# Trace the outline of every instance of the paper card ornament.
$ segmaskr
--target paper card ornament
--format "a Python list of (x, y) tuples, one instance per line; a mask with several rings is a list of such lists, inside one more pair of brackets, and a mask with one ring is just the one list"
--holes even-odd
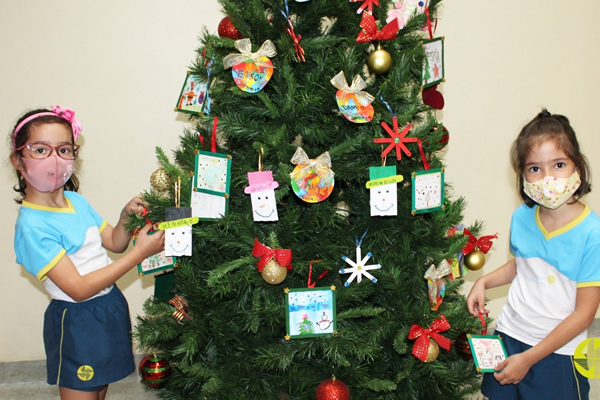
[(231, 177), (231, 156), (219, 153), (202, 151), (198, 151), (195, 160), (195, 169), (191, 199), (192, 215), (204, 219), (218, 219), (225, 215), (227, 211)]
[(274, 191), (280, 184), (273, 179), (272, 171), (258, 171), (256, 172), (248, 172), (248, 176), (249, 186), (244, 188), (244, 192), (251, 195), (253, 221), (257, 222), (266, 221), (278, 221), (278, 215)]
[(382, 166), (380, 167), (370, 167), (370, 180), (366, 183), (366, 187), (370, 190), (370, 206), (371, 216), (397, 216), (397, 183), (404, 181), (402, 175), (396, 175), (396, 166)]
[(476, 368), (478, 372), (483, 373), (485, 372), (492, 373), (496, 372), (494, 368), (502, 362), (508, 357), (503, 341), (502, 337), (498, 335), (480, 335), (468, 334), (467, 336)]
[(422, 74), (422, 87), (427, 88), (438, 84), (444, 81), (445, 76), (444, 61), (444, 37), (439, 37), (423, 41), (422, 45), (424, 49), (425, 59)]
[[(176, 264), (176, 258), (174, 257), (165, 255), (165, 251), (164, 250), (159, 253), (151, 256), (142, 261), (138, 266), (138, 275), (142, 276), (170, 269), (175, 268)], [(133, 245), (136, 246), (136, 240), (134, 236)], [(157, 231), (152, 231), (148, 234), (152, 234)]]
[(198, 222), (198, 218), (192, 218), (192, 207), (170, 207), (165, 210), (165, 217), (166, 221), (158, 225), (158, 229), (165, 230), (165, 256), (192, 256), (192, 225)]
[(273, 65), (269, 57), (273, 57), (277, 54), (274, 43), (267, 39), (256, 53), (251, 52), (251, 43), (250, 39), (245, 38), (235, 41), (235, 47), (241, 52), (238, 54), (230, 54), (224, 57), (223, 62), (225, 68), (232, 68), (232, 74), (235, 84), (242, 90), (251, 93), (256, 93), (263, 89), (272, 77), (273, 71)]
[(413, 17), (423, 13), (428, 6), (429, 0), (402, 0), (400, 1), (395, 1), (393, 4), (394, 7), (390, 9), (387, 13), (387, 17), (386, 22), (390, 23), (393, 19), (397, 19), (400, 30), (405, 26), (409, 19)]
[(335, 286), (328, 287), (302, 288), (293, 289), (287, 288), (283, 290), (286, 295), (286, 307), (287, 311), (286, 322), (286, 340), (297, 338), (302, 338), (329, 335), (336, 333), (337, 326), (336, 317), (335, 292)]
[(329, 153), (325, 152), (315, 159), (309, 159), (307, 155), (302, 148), (298, 147), (290, 162), (297, 165), (290, 174), (292, 189), (297, 196), (304, 201), (310, 203), (314, 203), (323, 201), (329, 197), (333, 190), (334, 186), (334, 173), (331, 169), (331, 161)]
[(412, 214), (431, 212), (438, 210), (445, 209), (444, 198), (444, 168), (440, 169), (431, 169), (412, 173)]
[(208, 108), (208, 98), (207, 93), (208, 87), (208, 81), (200, 76), (192, 74), (188, 71), (181, 90), (177, 104), (174, 111), (193, 114), (202, 114), (205, 108)]
[(335, 88), (339, 89), (336, 94), (336, 99), (339, 110), (346, 119), (354, 123), (366, 123), (372, 121), (374, 114), (374, 109), (371, 104), (375, 97), (362, 90), (367, 86), (360, 75), (356, 75), (353, 80), (351, 86), (348, 86), (343, 70), (330, 81)]

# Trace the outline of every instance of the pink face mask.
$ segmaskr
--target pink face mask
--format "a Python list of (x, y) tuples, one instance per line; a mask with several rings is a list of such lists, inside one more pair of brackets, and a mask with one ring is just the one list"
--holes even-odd
[(44, 159), (29, 159), (21, 158), (26, 167), (27, 172), (22, 170), (21, 173), (27, 181), (31, 185), (40, 192), (52, 192), (66, 184), (75, 171), (74, 166), (74, 160), (66, 160), (56, 156), (52, 156)]

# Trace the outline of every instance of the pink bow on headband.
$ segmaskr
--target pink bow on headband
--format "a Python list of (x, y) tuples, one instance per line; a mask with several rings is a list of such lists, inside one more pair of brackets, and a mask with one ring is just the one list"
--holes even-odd
[(75, 117), (75, 113), (72, 109), (63, 108), (59, 106), (52, 106), (51, 108), (54, 113), (60, 117), (64, 119), (70, 123), (72, 128), (73, 136), (74, 141), (76, 141), (78, 137), (82, 130), (82, 127), (79, 121)]

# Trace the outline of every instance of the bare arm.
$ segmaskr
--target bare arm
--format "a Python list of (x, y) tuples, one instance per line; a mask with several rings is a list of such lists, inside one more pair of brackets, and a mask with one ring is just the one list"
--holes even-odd
[(123, 253), (127, 248), (131, 239), (132, 233), (125, 229), (125, 225), (128, 219), (131, 214), (141, 214), (146, 204), (142, 200), (139, 194), (127, 203), (121, 212), (117, 224), (114, 228), (109, 224), (107, 225), (102, 233), (102, 239), (103, 247), (114, 253)]
[(476, 281), (466, 299), (468, 309), (471, 314), (475, 316), (486, 313), (485, 306), (485, 291), (488, 289), (504, 285), (512, 282), (516, 275), (516, 264), (514, 258), (497, 269), (483, 276)]
[(164, 248), (164, 231), (159, 231), (152, 234), (148, 235), (151, 225), (146, 225), (138, 234), (136, 245), (132, 250), (116, 261), (102, 268), (83, 276), (82, 277), (69, 257), (65, 254), (52, 269), (46, 275), (64, 292), (76, 301), (83, 301), (93, 296), (114, 283), (128, 271), (146, 258), (163, 250)]
[(596, 311), (600, 302), (600, 287), (586, 287), (577, 289), (575, 310), (549, 333), (544, 339), (527, 351), (511, 356), (495, 368), (498, 372), (493, 375), (500, 384), (516, 384), (520, 382), (532, 366), (545, 357), (554, 352), (566, 344), (591, 325), (594, 319)]

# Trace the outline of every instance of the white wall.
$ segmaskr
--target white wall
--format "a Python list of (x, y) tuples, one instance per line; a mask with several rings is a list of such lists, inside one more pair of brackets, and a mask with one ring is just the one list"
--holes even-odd
[[(30, 108), (57, 104), (75, 109), (84, 128), (82, 139), (81, 193), (113, 224), (124, 204), (136, 193), (148, 189), (150, 174), (158, 168), (153, 149), (160, 145), (170, 154), (186, 124), (186, 118), (173, 110), (188, 65), (192, 64), (203, 25), (215, 33), (222, 16), (217, 0), (71, 1), (2, 0), (0, 10), (0, 126), (7, 138), (19, 114)], [(589, 0), (578, 2), (577, 8), (559, 0), (487, 1), (447, 0), (441, 12), (437, 34), (445, 36), (447, 82), (441, 85), (447, 105), (437, 116), (448, 126), (451, 140), (446, 152), (447, 178), (456, 196), (464, 196), (470, 205), (465, 214), (465, 224), (482, 219), (486, 225), (485, 234), (499, 233), (482, 272), (489, 272), (507, 260), (509, 218), (518, 203), (508, 159), (509, 146), (520, 128), (544, 106), (570, 117), (595, 171), (600, 171), (593, 149), (599, 145), (593, 126), (598, 104), (596, 97), (600, 85), (594, 75), (599, 59), (596, 40), (598, 33), (594, 17), (600, 14), (600, 3)], [(0, 186), (0, 207), (6, 227), (0, 245), (3, 262), (0, 295), (0, 361), (43, 359), (42, 318), (48, 299), (41, 285), (14, 262), (13, 227), (18, 210), (11, 187), (16, 182), (8, 160), (9, 145), (0, 146), (0, 158), (4, 161), (0, 176), (5, 184)], [(153, 276), (138, 277), (134, 269), (118, 282), (129, 301), (132, 316), (142, 313), (142, 304), (153, 292)], [(506, 290), (491, 290), (493, 317), (505, 301)], [(586, 199), (589, 205), (600, 212), (599, 195), (595, 192)], [(465, 291), (481, 272), (468, 274)]]

